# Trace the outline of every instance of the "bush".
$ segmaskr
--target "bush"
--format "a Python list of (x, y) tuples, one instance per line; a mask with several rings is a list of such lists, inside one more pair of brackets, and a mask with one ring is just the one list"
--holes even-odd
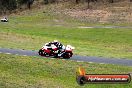
[(1, 0), (0, 5), (0, 11), (1, 15), (2, 13), (7, 11), (8, 10), (12, 11), (13, 10), (17, 8), (17, 4), (16, 0)]

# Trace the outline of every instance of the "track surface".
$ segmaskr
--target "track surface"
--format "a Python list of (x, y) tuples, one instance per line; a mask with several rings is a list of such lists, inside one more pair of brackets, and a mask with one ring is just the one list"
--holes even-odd
[[(128, 59), (124, 59), (110, 58), (97, 57), (93, 57), (85, 56), (74, 55), (71, 59), (70, 57), (70, 60), (74, 60), (80, 62), (84, 62), (82, 61), (92, 63), (94, 62), (102, 64), (106, 63), (107, 64), (116, 64), (121, 65), (132, 66), (132, 60)], [(14, 49), (0, 48), (0, 53), (13, 54), (17, 55), (30, 56), (39, 56), (38, 53), (38, 51), (24, 50)]]

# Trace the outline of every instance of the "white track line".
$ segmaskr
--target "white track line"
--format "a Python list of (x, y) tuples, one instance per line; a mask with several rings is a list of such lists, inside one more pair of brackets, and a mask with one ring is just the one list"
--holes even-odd
[(69, 61), (73, 61), (75, 60), (71, 60)]
[(26, 56), (28, 55), (24, 55), (22, 56)]
[(7, 54), (12, 54), (10, 53), (4, 53)]
[(93, 28), (95, 27), (90, 27), (80, 26), (82, 27), (77, 27), (80, 28)]
[(0, 53), (2, 53), (1, 51)]
[(52, 59), (56, 59), (54, 58), (49, 58)]
[(87, 62), (90, 63), (94, 63), (92, 62)]
[(101, 64), (106, 64), (104, 63), (98, 63)]
[(83, 62), (85, 61), (81, 61), (77, 60), (77, 62)]

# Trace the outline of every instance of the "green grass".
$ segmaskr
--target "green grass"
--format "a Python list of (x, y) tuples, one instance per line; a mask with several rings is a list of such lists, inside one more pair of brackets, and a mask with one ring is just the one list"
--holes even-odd
[[(122, 29), (124, 28), (118, 29), (104, 29), (106, 28), (98, 29), (100, 28), (94, 29), (81, 29), (77, 27), (79, 26), (92, 25), (87, 23), (82, 23), (72, 18), (63, 15), (52, 13), (44, 9), (36, 9), (34, 10), (21, 12), (20, 15), (13, 15), (13, 14), (8, 18), (10, 18), (9, 23), (0, 23), (0, 47), (9, 48), (27, 49), (30, 50), (38, 50), (44, 43), (52, 41), (55, 39), (59, 40), (61, 42), (66, 45), (66, 44), (70, 44), (72, 45), (76, 48), (74, 52), (75, 54), (91, 56), (104, 57), (124, 58), (128, 58), (131, 59), (132, 57), (132, 38), (131, 40), (132, 34), (132, 30), (130, 29)], [(91, 24), (94, 25), (96, 24)]]
[[(93, 56), (114, 57), (117, 58), (132, 58), (132, 42), (131, 37), (132, 33), (131, 29), (79, 29), (63, 27), (53, 27), (55, 26), (50, 27), (42, 26), (44, 25), (38, 26), (34, 24), (32, 25), (24, 23), (23, 26), (24, 27), (16, 26), (9, 26), (5, 25), (5, 26), (0, 28), (0, 42), (1, 40), (0, 46), (2, 47), (27, 49), (38, 50), (43, 44), (47, 42), (52, 41), (55, 39), (57, 39), (64, 44), (70, 44), (74, 46), (75, 46), (75, 54)], [(9, 23), (9, 25), (13, 25), (11, 24)], [(25, 26), (26, 25), (28, 26)], [(13, 28), (14, 27), (16, 28)], [(43, 28), (40, 28), (41, 27)]]
[[(132, 67), (115, 65), (104, 64), (104, 65), (93, 63), (83, 62), (69, 61), (71, 60), (52, 59), (37, 57), (32, 57), (18, 56), (12, 55), (0, 54), (0, 88), (26, 88), (24, 87), (33, 88), (37, 88), (35, 87), (44, 88), (79, 88), (81, 87), (76, 83), (76, 69), (80, 66), (84, 67), (87, 73), (89, 74), (93, 73), (91, 74), (119, 74), (131, 73), (132, 71)], [(92, 88), (97, 88), (95, 87), (102, 88), (130, 88), (132, 87), (132, 83), (128, 84), (91, 84), (85, 85), (82, 87), (81, 88), (87, 88), (87, 87)]]
[[(52, 7), (48, 6), (43, 8), (38, 9), (38, 8), (28, 11), (24, 11), (20, 13), (9, 15), (9, 23), (0, 23), (0, 47), (9, 48), (23, 49), (34, 50), (38, 50), (45, 43), (56, 39), (65, 44), (70, 44), (75, 46), (74, 54), (84, 55), (91, 56), (96, 56), (120, 58), (127, 58), (132, 59), (132, 30), (130, 29), (79, 29), (78, 26), (101, 26), (114, 25), (112, 24), (103, 24), (95, 23), (97, 24), (83, 22), (67, 16), (62, 13), (58, 14), (52, 10), (48, 11)], [(132, 66), (122, 66), (118, 65), (102, 64), (83, 62), (78, 62), (67, 60), (54, 59), (54, 60), (46, 58), (36, 57), (8, 55), (4, 54), (0, 54), (0, 88), (57, 88), (80, 88), (80, 86), (76, 83), (76, 70), (79, 66), (83, 66), (88, 74), (119, 74), (132, 73)], [(82, 88), (132, 88), (132, 83), (128, 84), (90, 84), (82, 86), (81, 87)], [(113, 24), (116, 25), (125, 25), (129, 26), (129, 24), (123, 24)], [(52, 6), (53, 9), (53, 5)]]

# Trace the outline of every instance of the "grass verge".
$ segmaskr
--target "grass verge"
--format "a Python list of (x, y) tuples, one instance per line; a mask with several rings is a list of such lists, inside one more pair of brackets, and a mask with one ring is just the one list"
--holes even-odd
[[(77, 62), (68, 60), (54, 59), (50, 59), (38, 57), (29, 57), (12, 55), (0, 54), (0, 88), (26, 88), (24, 87), (33, 88), (37, 88), (35, 87), (44, 88), (79, 88), (81, 87), (77, 84), (75, 79), (76, 75), (76, 70), (79, 66), (83, 66), (90, 75), (90, 73), (94, 74), (98, 73), (99, 74), (110, 74), (114, 73), (115, 74), (131, 73), (132, 71), (132, 67), (124, 66), (113, 65), (105, 64), (100, 64), (84, 62)], [(84, 85), (83, 88), (88, 88), (86, 87), (94, 88), (98, 87), (99, 88), (130, 88), (132, 87), (132, 83), (128, 84), (92, 84)]]

